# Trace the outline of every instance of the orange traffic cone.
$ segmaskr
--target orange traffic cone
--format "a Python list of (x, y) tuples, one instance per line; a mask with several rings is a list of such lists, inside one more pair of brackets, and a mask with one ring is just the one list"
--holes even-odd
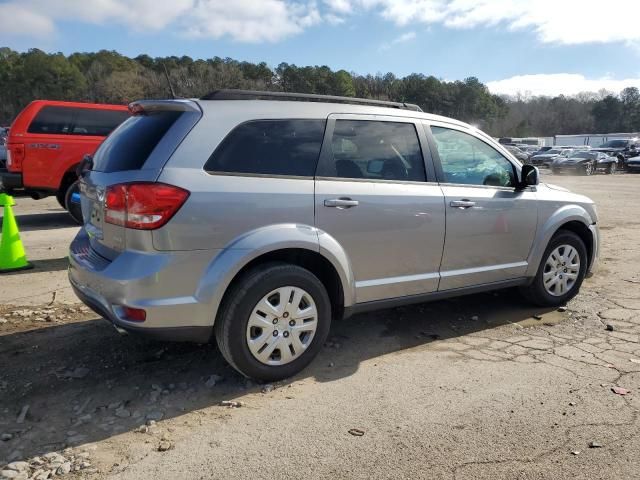
[(0, 243), (0, 273), (32, 268), (34, 266), (28, 262), (26, 256), (20, 237), (18, 227), (11, 207), (16, 204), (12, 197), (4, 193), (0, 193), (0, 207), (4, 207), (2, 226), (2, 235)]

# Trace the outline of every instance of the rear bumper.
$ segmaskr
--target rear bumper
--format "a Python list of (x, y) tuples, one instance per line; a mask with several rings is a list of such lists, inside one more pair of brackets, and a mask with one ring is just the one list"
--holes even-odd
[(95, 292), (91, 292), (75, 284), (71, 279), (71, 284), (75, 294), (81, 301), (95, 312), (113, 325), (118, 331), (123, 330), (129, 333), (136, 334), (140, 334), (153, 339), (164, 341), (182, 341), (200, 343), (206, 343), (210, 340), (212, 331), (211, 327), (192, 326), (176, 327), (147, 327), (143, 328), (121, 320), (113, 311), (106, 300), (99, 297)]
[[(69, 279), (74, 291), (80, 300), (119, 329), (153, 338), (170, 341), (186, 341), (205, 343), (210, 341), (214, 319), (211, 306), (195, 294), (201, 273), (215, 253), (211, 251), (156, 253), (125, 251), (112, 261), (104, 258), (91, 249), (87, 233), (82, 228), (71, 245), (69, 255)], [(122, 314), (125, 306), (146, 310), (146, 319), (142, 322), (130, 321)]]
[(16, 189), (23, 188), (23, 181), (21, 173), (17, 173), (9, 172), (5, 169), (0, 169), (0, 190), (7, 189)]

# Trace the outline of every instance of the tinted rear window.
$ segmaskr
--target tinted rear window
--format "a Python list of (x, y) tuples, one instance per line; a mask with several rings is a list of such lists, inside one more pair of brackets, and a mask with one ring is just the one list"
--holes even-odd
[(101, 144), (94, 157), (93, 171), (110, 172), (129, 170), (136, 170), (141, 168), (153, 150), (183, 112), (177, 111), (160, 111), (132, 117), (122, 123), (118, 129)]
[(206, 163), (204, 169), (210, 172), (243, 173), (281, 175), (311, 177), (314, 175), (324, 134), (325, 120), (264, 120), (244, 123), (235, 128), (221, 143)]
[(43, 134), (83, 135), (90, 136), (106, 136), (129, 116), (128, 111), (114, 110), (103, 110), (97, 109), (44, 106), (37, 114), (28, 129), (28, 133)]

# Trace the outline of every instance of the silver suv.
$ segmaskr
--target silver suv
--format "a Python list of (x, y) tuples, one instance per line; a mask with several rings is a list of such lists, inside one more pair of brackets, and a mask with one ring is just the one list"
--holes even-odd
[(206, 342), (215, 337), (225, 359), (244, 375), (268, 381), (292, 376), (308, 365), (326, 341), (331, 320), (360, 312), (509, 287), (520, 287), (529, 300), (545, 306), (561, 305), (577, 294), (585, 275), (596, 264), (599, 242), (596, 211), (592, 200), (555, 186), (539, 184), (537, 168), (521, 164), (493, 138), (462, 122), (424, 113), (412, 105), (335, 97), (220, 90), (200, 100), (139, 101), (130, 105), (133, 116), (114, 131), (81, 167), (81, 202), (85, 223), (70, 247), (69, 279), (79, 298), (122, 331), (142, 333), (165, 339)]

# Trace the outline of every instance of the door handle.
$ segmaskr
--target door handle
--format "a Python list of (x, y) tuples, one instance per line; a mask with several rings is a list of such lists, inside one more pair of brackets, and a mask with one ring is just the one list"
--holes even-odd
[(470, 208), (475, 206), (476, 204), (475, 202), (467, 200), (460, 200), (458, 201), (452, 201), (450, 202), (450, 206), (455, 208), (464, 209)]
[(349, 198), (339, 198), (335, 199), (324, 199), (324, 206), (327, 207), (339, 208), (342, 209), (351, 208), (359, 205), (359, 202), (357, 200), (353, 200)]

